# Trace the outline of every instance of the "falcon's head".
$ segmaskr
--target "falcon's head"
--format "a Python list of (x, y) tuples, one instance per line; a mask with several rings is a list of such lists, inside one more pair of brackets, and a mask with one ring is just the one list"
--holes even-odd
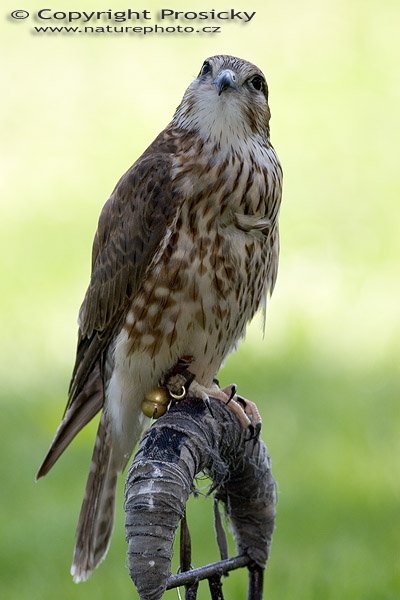
[(236, 140), (258, 135), (269, 139), (269, 128), (270, 112), (268, 104), (268, 89), (264, 75), (258, 67), (242, 59), (226, 55), (216, 55), (205, 60), (198, 76), (187, 89), (181, 103), (174, 116), (173, 122), (176, 126), (198, 132), (203, 139), (225, 140), (232, 143)]

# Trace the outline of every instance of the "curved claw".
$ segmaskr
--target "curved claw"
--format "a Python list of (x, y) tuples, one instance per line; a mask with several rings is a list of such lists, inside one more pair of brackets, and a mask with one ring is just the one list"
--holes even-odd
[(244, 441), (247, 442), (253, 441), (255, 445), (259, 439), (262, 426), (263, 425), (259, 422), (254, 425), (252, 423), (248, 426), (248, 430), (250, 434), (248, 438)]
[(255, 437), (258, 441), (261, 431), (262, 427), (262, 423), (260, 422), (255, 425)]
[(246, 409), (248, 402), (246, 399), (241, 396), (237, 395), (235, 399), (242, 407), (244, 411)]
[(204, 402), (209, 412), (214, 419), (214, 415), (211, 406), (210, 398), (208, 397), (204, 399)]
[(235, 384), (231, 384), (231, 385), (226, 387), (223, 391), (228, 397), (227, 405), (232, 399), (236, 399), (235, 396), (236, 396), (237, 388), (238, 386)]

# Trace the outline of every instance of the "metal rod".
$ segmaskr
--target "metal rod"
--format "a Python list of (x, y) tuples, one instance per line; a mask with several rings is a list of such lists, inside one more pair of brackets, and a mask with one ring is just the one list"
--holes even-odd
[(221, 579), (221, 575), (214, 575), (210, 577), (209, 576), (208, 580), (211, 597), (212, 600), (224, 600), (223, 595)]
[(223, 575), (230, 571), (250, 565), (252, 561), (249, 557), (245, 555), (235, 557), (209, 564), (199, 568), (193, 569), (187, 572), (177, 574), (172, 576), (168, 579), (166, 589), (171, 589), (189, 584), (206, 579), (215, 575)]
[(191, 586), (185, 588), (185, 600), (196, 600), (197, 598), (198, 584), (198, 581)]
[(247, 600), (262, 600), (263, 594), (263, 581), (264, 569), (258, 566), (253, 566), (249, 571), (249, 580), (248, 593)]

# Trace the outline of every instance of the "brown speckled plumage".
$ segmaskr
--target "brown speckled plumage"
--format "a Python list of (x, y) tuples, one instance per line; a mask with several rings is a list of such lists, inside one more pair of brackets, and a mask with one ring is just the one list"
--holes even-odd
[(217, 56), (206, 60), (198, 77), (189, 87), (171, 123), (120, 180), (101, 214), (93, 246), (91, 281), (80, 312), (77, 356), (65, 415), (38, 475), (42, 476), (48, 471), (78, 431), (103, 407), (103, 413), (77, 532), (77, 542), (72, 572), (76, 581), (85, 580), (106, 553), (112, 528), (116, 474), (124, 467), (145, 424), (140, 408), (143, 397), (182, 356), (193, 356), (191, 368), (199, 384), (209, 387), (223, 361), (244, 334), (246, 325), (273, 288), (276, 279), (279, 247), (278, 234), (278, 215), (281, 196), (282, 174), (279, 162), (269, 140), (269, 114), (267, 86), (261, 71), (250, 63), (230, 56)]

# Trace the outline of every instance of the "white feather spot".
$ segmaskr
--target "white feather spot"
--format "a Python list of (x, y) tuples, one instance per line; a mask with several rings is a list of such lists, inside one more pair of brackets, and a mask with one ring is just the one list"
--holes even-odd
[(126, 319), (126, 324), (131, 325), (129, 326), (133, 325), (134, 321), (135, 321), (133, 312), (131, 311), (127, 314)]
[(155, 316), (159, 311), (160, 310), (158, 305), (156, 304), (151, 304), (148, 308), (148, 315), (151, 316)]
[(145, 331), (146, 327), (146, 325), (144, 321), (137, 321), (135, 324), (135, 330), (140, 333), (142, 333)]
[(170, 292), (169, 288), (161, 286), (158, 286), (155, 290), (155, 297), (158, 298), (163, 298), (169, 296)]
[(162, 322), (161, 327), (163, 334), (167, 334), (171, 333), (174, 327), (175, 326), (173, 321), (169, 320), (167, 321)]

